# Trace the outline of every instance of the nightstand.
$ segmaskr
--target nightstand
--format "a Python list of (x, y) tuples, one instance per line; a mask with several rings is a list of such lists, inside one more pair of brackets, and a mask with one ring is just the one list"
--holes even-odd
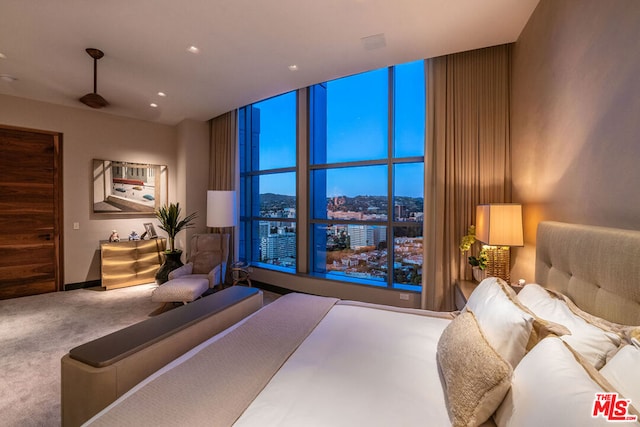
[(457, 280), (455, 284), (454, 296), (455, 304), (457, 310), (462, 310), (466, 304), (467, 301), (473, 290), (477, 287), (479, 283), (474, 281), (466, 280)]

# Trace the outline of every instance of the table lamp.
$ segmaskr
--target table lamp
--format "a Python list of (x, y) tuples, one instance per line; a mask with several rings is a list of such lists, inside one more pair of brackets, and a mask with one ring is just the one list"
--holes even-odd
[(486, 275), (494, 277), (498, 277), (510, 284), (510, 246), (523, 246), (522, 206), (518, 204), (486, 204), (477, 206), (476, 213), (476, 239), (483, 243), (487, 253)]

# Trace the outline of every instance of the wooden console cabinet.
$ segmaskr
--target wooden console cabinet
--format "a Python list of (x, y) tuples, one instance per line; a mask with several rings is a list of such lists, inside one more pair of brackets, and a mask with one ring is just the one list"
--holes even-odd
[(124, 287), (154, 282), (156, 273), (163, 262), (162, 252), (166, 249), (166, 238), (157, 238), (159, 239), (113, 242), (101, 241), (101, 278), (102, 286), (109, 290)]

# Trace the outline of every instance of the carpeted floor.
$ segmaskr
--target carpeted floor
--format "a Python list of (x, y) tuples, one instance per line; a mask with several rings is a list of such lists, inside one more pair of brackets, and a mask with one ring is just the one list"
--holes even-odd
[[(132, 287), (106, 291), (94, 288), (46, 294), (0, 301), (0, 424), (4, 426), (60, 426), (60, 359), (73, 347), (143, 320), (158, 308), (158, 303), (151, 303), (151, 293), (156, 285), (141, 285)], [(265, 305), (279, 295), (265, 292)]]

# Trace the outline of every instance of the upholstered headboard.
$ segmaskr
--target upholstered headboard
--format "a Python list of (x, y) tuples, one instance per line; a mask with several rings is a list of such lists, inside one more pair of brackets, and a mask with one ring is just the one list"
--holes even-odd
[(602, 227), (570, 224), (555, 222), (541, 222), (538, 227), (537, 236), (535, 279), (538, 284), (556, 290), (570, 297), (578, 307), (589, 313), (613, 322), (629, 325), (640, 325), (640, 231), (634, 231)]

